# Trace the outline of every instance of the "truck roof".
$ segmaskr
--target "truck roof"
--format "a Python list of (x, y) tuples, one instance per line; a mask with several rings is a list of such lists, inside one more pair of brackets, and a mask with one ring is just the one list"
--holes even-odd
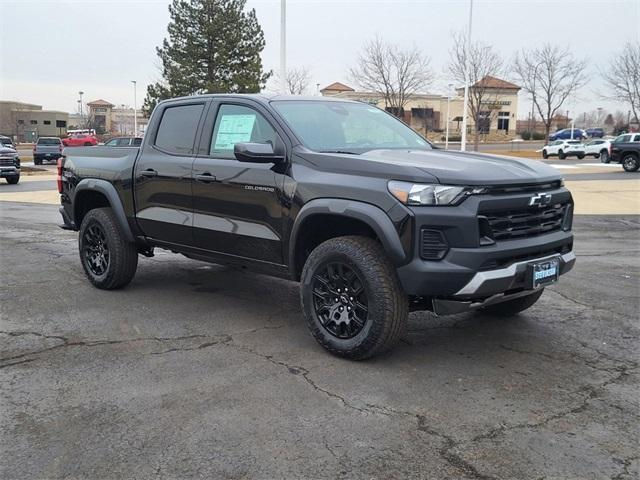
[(320, 96), (304, 95), (296, 95), (272, 93), (264, 92), (266, 93), (246, 94), (220, 93), (221, 94), (206, 94), (178, 97), (161, 101), (159, 104), (163, 104), (188, 100), (216, 98), (234, 98), (251, 99), (265, 104), (275, 100), (290, 101), (321, 101), (359, 103), (355, 101), (341, 98), (336, 98)]

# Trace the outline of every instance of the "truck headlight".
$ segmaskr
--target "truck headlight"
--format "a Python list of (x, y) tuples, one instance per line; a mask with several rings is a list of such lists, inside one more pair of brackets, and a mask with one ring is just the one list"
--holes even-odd
[(486, 189), (482, 187), (473, 187), (455, 186), (435, 184), (416, 184), (408, 182), (396, 181), (390, 181), (388, 184), (388, 189), (393, 196), (405, 205), (424, 206), (424, 205), (439, 206), (457, 205), (469, 195), (483, 193)]

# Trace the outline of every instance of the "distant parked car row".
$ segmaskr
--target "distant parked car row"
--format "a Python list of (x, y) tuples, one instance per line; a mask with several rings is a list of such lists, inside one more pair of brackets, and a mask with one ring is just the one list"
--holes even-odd
[(585, 130), (577, 128), (565, 128), (557, 131), (549, 135), (549, 140), (550, 142), (558, 140), (579, 140), (591, 138), (602, 138), (606, 135), (602, 128), (590, 128)]
[(586, 156), (592, 156), (600, 159), (602, 163), (608, 163), (612, 162), (622, 163), (624, 169), (631, 172), (636, 171), (640, 168), (640, 133), (621, 134), (613, 140), (601, 139), (592, 140), (585, 145), (581, 140), (558, 140), (550, 141), (542, 148), (542, 156), (546, 159), (553, 156), (556, 156), (562, 159), (572, 156), (582, 159)]

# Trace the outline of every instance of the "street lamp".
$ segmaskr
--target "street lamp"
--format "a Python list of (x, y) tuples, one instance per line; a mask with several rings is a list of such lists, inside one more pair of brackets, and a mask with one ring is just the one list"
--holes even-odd
[(134, 133), (133, 131), (134, 138), (137, 134), (137, 97), (136, 99), (137, 91), (136, 93), (137, 81), (132, 79), (131, 83), (133, 84), (134, 92)]
[(462, 126), (461, 145), (461, 151), (466, 151), (467, 118), (468, 112), (469, 94), (470, 72), (471, 37), (472, 29), (473, 0), (470, 0), (469, 17), (469, 21), (467, 37), (467, 42), (465, 58), (465, 84), (464, 89), (463, 112)]
[(452, 83), (448, 84), (447, 99), (447, 106), (446, 121), (445, 144), (445, 149), (448, 149), (449, 135), (450, 112), (450, 107), (451, 93), (453, 85)]
[(286, 93), (286, 0), (281, 0), (281, 16), (280, 49), (280, 85), (281, 93), (284, 94)]
[(84, 125), (83, 106), (82, 97), (84, 93), (83, 91), (80, 91), (78, 92), (79, 96), (79, 109), (80, 119), (83, 127), (86, 125)]

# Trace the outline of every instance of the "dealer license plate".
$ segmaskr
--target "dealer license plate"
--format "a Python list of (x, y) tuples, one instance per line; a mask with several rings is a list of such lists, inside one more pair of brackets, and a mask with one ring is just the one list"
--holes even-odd
[(532, 282), (532, 288), (536, 288), (557, 282), (559, 275), (559, 259), (553, 259), (542, 262), (536, 263), (530, 265)]

